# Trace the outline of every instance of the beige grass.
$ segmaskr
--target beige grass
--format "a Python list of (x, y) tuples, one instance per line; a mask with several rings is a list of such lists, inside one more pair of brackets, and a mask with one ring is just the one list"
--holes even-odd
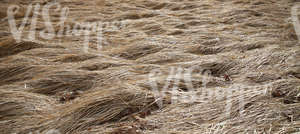
[[(73, 27), (74, 21), (84, 21), (123, 22), (118, 25), (118, 29), (105, 29), (102, 34), (105, 39), (103, 51), (98, 51), (96, 33), (92, 33), (89, 44), (91, 48), (86, 54), (82, 49), (83, 40), (82, 36), (63, 37), (46, 40), (38, 36), (36, 41), (26, 41), (16, 42), (11, 35), (7, 35), (10, 31), (7, 21), (0, 21), (0, 133), (8, 134), (13, 133), (46, 133), (51, 130), (56, 130), (64, 134), (97, 134), (101, 133), (120, 134), (126, 133), (133, 134), (147, 133), (152, 134), (168, 133), (177, 134), (216, 134), (225, 133), (229, 134), (244, 133), (299, 133), (300, 109), (299, 89), (300, 83), (299, 55), (300, 49), (296, 34), (290, 19), (290, 9), (297, 1), (289, 0), (205, 0), (198, 1), (186, 0), (166, 0), (158, 1), (136, 0), (100, 0), (94, 1), (70, 0), (62, 0), (61, 4), (71, 9), (66, 23)], [(193, 71), (190, 86), (194, 87), (194, 92), (190, 91), (184, 78), (175, 78), (167, 81), (172, 67), (185, 71), (194, 66), (199, 67)], [(149, 78), (154, 69), (160, 70), (160, 74), (153, 75), (159, 91), (166, 94), (159, 99)], [(26, 7), (32, 1), (7, 1), (4, 5), (16, 3)], [(184, 97), (192, 94), (199, 96), (193, 102), (183, 101)], [(59, 16), (56, 11), (50, 13), (54, 24), (59, 23)], [(44, 28), (41, 17), (39, 18), (38, 31)], [(21, 23), (24, 12), (20, 12), (16, 22)], [(208, 80), (203, 73), (208, 70), (212, 73)], [(214, 94), (205, 94), (205, 91), (219, 91)], [(0, 10), (0, 18), (4, 17), (4, 11)], [(224, 93), (232, 91), (238, 89), (230, 95)], [(47, 1), (34, 0), (36, 2), (47, 3)], [(59, 29), (58, 25), (54, 26), (56, 33)], [(231, 80), (223, 79), (227, 74)], [(169, 86), (162, 90), (169, 81)], [(31, 29), (28, 24), (25, 29)], [(204, 79), (207, 85), (203, 87)]]

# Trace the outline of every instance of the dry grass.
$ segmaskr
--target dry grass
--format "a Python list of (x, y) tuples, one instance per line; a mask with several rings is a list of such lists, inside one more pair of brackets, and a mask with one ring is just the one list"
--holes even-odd
[[(290, 10), (296, 1), (276, 0), (205, 0), (201, 1), (181, 0), (146, 1), (140, 0), (101, 0), (93, 1), (71, 0), (62, 0), (63, 5), (71, 9), (66, 23), (73, 27), (72, 19), (79, 21), (89, 20), (94, 22), (100, 20), (105, 22), (122, 21), (117, 30), (105, 29), (102, 35), (105, 39), (103, 51), (96, 51), (96, 33), (91, 34), (90, 45), (95, 49), (89, 49), (89, 53), (83, 53), (82, 48), (83, 40), (82, 36), (56, 38), (47, 42), (27, 41), (23, 40), (19, 44), (8, 34), (10, 30), (7, 22), (1, 20), (0, 36), (0, 133), (8, 134), (13, 133), (46, 133), (51, 130), (57, 130), (64, 134), (78, 133), (89, 134), (108, 133), (113, 134), (172, 133), (176, 134), (187, 133), (215, 134), (224, 133), (299, 133), (300, 117), (299, 109), (300, 77), (299, 61), (300, 49), (295, 31), (290, 19)], [(189, 86), (183, 78), (177, 77), (168, 81), (172, 67), (186, 71), (191, 67), (198, 67), (193, 72)], [(163, 92), (162, 101), (158, 100), (149, 76), (155, 68), (162, 72), (153, 76), (159, 91)], [(30, 1), (0, 1), (6, 4), (20, 4), (26, 8)], [(54, 25), (60, 21), (58, 13), (50, 12)], [(20, 12), (17, 16), (17, 23), (21, 23), (24, 12)], [(203, 73), (208, 70), (212, 73), (208, 80)], [(40, 21), (36, 30), (41, 31), (44, 27)], [(183, 101), (190, 100), (191, 95), (197, 96), (193, 102)], [(0, 10), (0, 18), (6, 17), (4, 11)], [(192, 85), (195, 90), (191, 91), (188, 87)], [(223, 76), (229, 76), (231, 80), (226, 80)], [(59, 30), (59, 26), (54, 26), (55, 31)], [(38, 36), (38, 41), (45, 41)], [(231, 95), (227, 93), (236, 90)], [(47, 4), (46, 0), (40, 3)], [(207, 91), (218, 91), (213, 93)], [(29, 25), (24, 29), (29, 29)]]

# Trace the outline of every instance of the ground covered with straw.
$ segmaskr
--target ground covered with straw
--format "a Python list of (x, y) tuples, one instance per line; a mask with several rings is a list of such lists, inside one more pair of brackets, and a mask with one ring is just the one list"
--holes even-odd
[[(58, 37), (48, 40), (39, 36), (39, 32), (46, 29), (45, 22), (41, 14), (42, 7), (48, 4), (51, 0), (0, 0), (0, 134), (54, 133), (69, 134), (210, 134), (262, 133), (271, 134), (300, 134), (300, 45), (293, 24), (291, 11), (293, 6), (298, 4), (298, 0), (92, 0), (88, 1), (80, 0), (64, 0), (58, 1), (62, 7), (57, 9), (53, 8), (50, 13), (51, 22), (56, 33), (60, 32), (60, 10), (64, 7), (69, 7), (69, 13), (65, 23), (71, 28), (75, 27), (75, 22), (103, 22), (101, 48), (99, 48), (99, 37), (96, 31), (91, 32), (88, 44), (84, 45), (86, 41), (83, 35), (77, 35)], [(7, 8), (12, 5), (18, 5), (20, 8), (15, 16), (17, 26), (20, 26), (30, 5), (39, 3), (41, 7), (37, 20), (36, 27), (32, 30), (30, 22), (35, 13), (29, 13), (29, 22), (24, 27), (23, 35), (20, 42), (16, 41), (9, 26), (7, 15)], [(37, 35), (35, 40), (28, 40), (27, 36), (34, 30)]]

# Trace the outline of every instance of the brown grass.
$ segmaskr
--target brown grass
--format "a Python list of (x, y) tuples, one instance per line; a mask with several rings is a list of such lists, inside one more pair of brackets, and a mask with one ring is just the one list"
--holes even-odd
[[(103, 0), (91, 1), (74, 0), (70, 1), (62, 1), (62, 5), (70, 8), (70, 13), (66, 23), (73, 27), (73, 19), (77, 21), (85, 21), (122, 22), (117, 29), (105, 29), (102, 35), (105, 39), (103, 52), (96, 49), (97, 34), (92, 32), (89, 45), (95, 48), (86, 53), (82, 50), (83, 36), (56, 38), (47, 42), (27, 41), (16, 42), (9, 33), (10, 29), (6, 21), (0, 22), (0, 133), (45, 133), (54, 129), (64, 134), (88, 134), (101, 133), (106, 134), (179, 133), (253, 133), (299, 133), (300, 118), (299, 107), (300, 49), (297, 37), (290, 19), (290, 10), (296, 1), (276, 0), (233, 0), (173, 1), (169, 0), (157, 1), (133, 0)], [(191, 67), (199, 67), (194, 70), (190, 81), (195, 90), (191, 91), (184, 78), (175, 78), (168, 81), (173, 66), (178, 71), (181, 67), (184, 73)], [(160, 101), (149, 78), (155, 68), (162, 72), (151, 77), (156, 79), (158, 90), (166, 94), (161, 96), (163, 107), (158, 110)], [(3, 5), (20, 4), (25, 7), (32, 1), (5, 1)], [(184, 102), (182, 96), (190, 99), (191, 94), (198, 95), (194, 102)], [(59, 17), (58, 13), (50, 12), (54, 23), (58, 23)], [(21, 22), (24, 12), (17, 16), (17, 23)], [(43, 23), (39, 22), (37, 33), (44, 28)], [(207, 71), (211, 72), (210, 80), (203, 74)], [(0, 18), (5, 17), (4, 7), (0, 12)], [(208, 94), (203, 91), (219, 91), (213, 94)], [(235, 90), (231, 96), (224, 93)], [(46, 5), (48, 1), (39, 1)], [(60, 30), (56, 24), (55, 31)], [(38, 41), (46, 41), (38, 37)], [(26, 24), (26, 30), (31, 26)], [(227, 75), (231, 80), (225, 80)], [(243, 98), (244, 106), (240, 102)], [(206, 88), (202, 85), (207, 82)], [(225, 106), (232, 104), (230, 108)], [(225, 109), (229, 110), (226, 115)]]

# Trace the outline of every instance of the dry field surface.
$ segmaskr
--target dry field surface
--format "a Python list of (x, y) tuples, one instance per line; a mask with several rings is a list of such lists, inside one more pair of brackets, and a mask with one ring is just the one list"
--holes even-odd
[[(83, 35), (58, 37), (48, 40), (38, 36), (32, 42), (25, 38), (32, 31), (40, 32), (46, 28), (42, 15), (38, 15), (36, 27), (32, 29), (30, 23), (32, 16), (42, 12), (30, 13), (29, 21), (25, 26), (22, 41), (18, 42), (14, 39), (9, 26), (7, 15), (7, 8), (12, 5), (17, 5), (21, 7), (15, 17), (19, 28), (30, 4), (40, 3), (41, 8), (51, 1), (41, 0), (0, 0), (0, 134), (19, 134), (40, 133), (47, 134), (51, 131), (57, 131), (62, 134), (194, 134), (235, 134), (239, 133), (300, 134), (300, 45), (292, 23), (291, 12), (292, 7), (297, 4), (298, 0), (88, 0), (57, 0), (61, 6), (69, 8), (69, 13), (65, 23), (73, 28), (76, 22), (104, 22), (102, 37), (102, 50), (97, 49), (97, 32), (90, 33), (88, 47), (83, 47), (85, 42)], [(177, 77), (168, 81), (168, 77), (173, 69), (184, 71), (196, 66), (190, 81), (194, 91), (190, 91), (183, 77)], [(51, 8), (50, 17), (55, 32), (59, 32), (60, 11)], [(156, 85), (165, 95), (158, 98), (150, 80), (156, 79)], [(188, 102), (181, 96), (188, 96), (192, 94), (198, 95), (193, 101)], [(206, 69), (212, 73), (208, 80), (203, 73)], [(160, 70), (160, 74), (151, 75), (154, 70)], [(208, 95), (204, 91), (218, 91)], [(224, 94), (229, 91), (233, 94)]]

